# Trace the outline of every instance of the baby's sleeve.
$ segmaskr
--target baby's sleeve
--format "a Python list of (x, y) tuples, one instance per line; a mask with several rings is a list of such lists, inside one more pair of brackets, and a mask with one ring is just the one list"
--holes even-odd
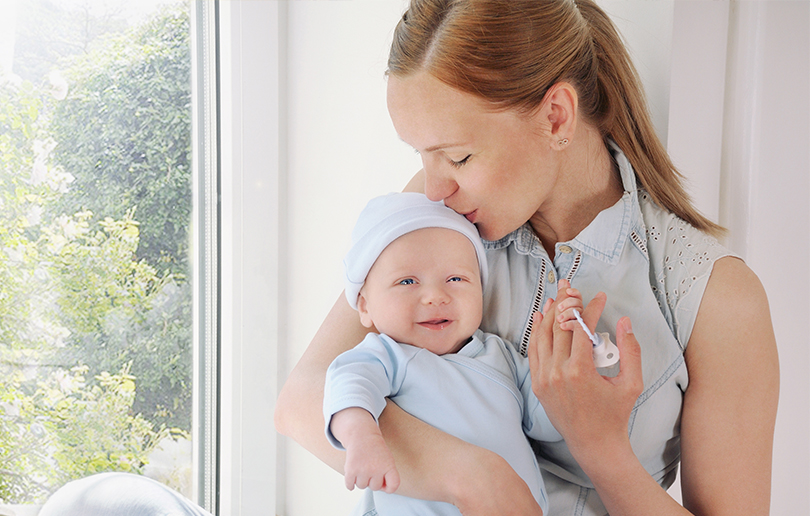
[(403, 354), (397, 343), (383, 336), (370, 333), (358, 346), (339, 355), (332, 363), (327, 371), (323, 407), (326, 437), (333, 446), (342, 451), (343, 447), (330, 430), (331, 420), (335, 413), (347, 408), (356, 407), (366, 409), (377, 421), (386, 405), (386, 399), (397, 392), (404, 376)]
[(527, 436), (538, 441), (555, 442), (563, 440), (561, 435), (550, 421), (544, 408), (533, 392), (528, 358), (518, 353), (514, 347), (505, 342), (505, 348), (508, 349), (512, 360), (515, 365), (516, 377), (516, 382), (523, 398), (523, 430)]

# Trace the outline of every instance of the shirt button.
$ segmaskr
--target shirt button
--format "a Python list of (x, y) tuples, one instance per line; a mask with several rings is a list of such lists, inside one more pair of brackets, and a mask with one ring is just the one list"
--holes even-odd
[(547, 278), (549, 283), (554, 283), (555, 281), (555, 275), (554, 271), (549, 271)]
[(559, 248), (560, 253), (569, 254), (572, 252), (572, 248), (570, 246), (566, 245), (561, 245)]

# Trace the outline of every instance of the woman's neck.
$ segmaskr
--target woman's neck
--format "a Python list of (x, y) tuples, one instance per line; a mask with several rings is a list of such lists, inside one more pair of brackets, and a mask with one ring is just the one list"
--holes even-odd
[(594, 129), (578, 132), (571, 146), (563, 151), (559, 165), (559, 180), (551, 197), (529, 221), (552, 260), (556, 243), (571, 240), (590, 224), (601, 211), (615, 204), (623, 195), (623, 187), (617, 167), (602, 139)]

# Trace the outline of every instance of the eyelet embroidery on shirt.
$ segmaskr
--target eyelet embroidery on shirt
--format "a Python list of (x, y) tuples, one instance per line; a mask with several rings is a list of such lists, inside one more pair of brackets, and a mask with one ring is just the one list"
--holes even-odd
[(541, 267), (538, 284), (532, 304), (529, 320), (523, 335), (519, 349), (519, 353), (525, 357), (527, 353), (528, 346), (533, 324), (533, 318), (535, 313), (540, 310), (542, 301), (544, 297), (546, 270), (546, 264), (544, 260), (541, 260)]
[[(663, 266), (658, 275), (656, 284), (651, 285), (662, 310), (666, 304), (670, 312), (674, 314), (679, 301), (690, 292), (692, 287), (703, 274), (695, 274), (695, 265), (699, 267), (709, 265), (717, 258), (717, 248), (722, 246), (714, 239), (704, 234), (700, 237), (700, 232), (691, 227), (688, 223), (674, 216), (666, 225), (665, 235), (656, 225), (649, 226), (647, 230), (647, 241), (651, 244), (660, 242), (663, 248)], [(642, 195), (645, 199), (649, 197)]]

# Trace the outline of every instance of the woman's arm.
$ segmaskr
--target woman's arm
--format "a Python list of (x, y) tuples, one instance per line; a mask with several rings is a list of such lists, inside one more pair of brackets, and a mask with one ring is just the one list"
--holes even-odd
[(718, 516), (744, 514), (768, 514), (770, 501), (771, 459), (779, 380), (777, 353), (766, 296), (758, 279), (742, 261), (726, 257), (716, 263), (705, 292), (685, 355), (690, 379), (685, 396), (681, 423), (683, 507), (676, 503), (647, 473), (633, 453), (626, 430), (631, 408), (627, 402), (633, 395), (632, 385), (641, 379), (639, 347), (623, 318), (618, 324), (617, 338), (622, 358), (622, 372), (617, 379), (600, 381), (584, 367), (589, 345), (577, 335), (572, 341), (546, 318), (539, 325), (536, 362), (548, 364), (538, 380), (564, 394), (541, 398), (550, 416), (563, 421), (558, 428), (569, 443), (572, 453), (592, 481), (611, 515), (681, 515), (692, 514)]
[(278, 398), (275, 411), (275, 426), (280, 433), (294, 438), (297, 442), (335, 470), (342, 472), (345, 459), (345, 453), (334, 448), (326, 439), (324, 431), (323, 400), (326, 370), (333, 360), (340, 354), (361, 342), (369, 330), (362, 326), (356, 313), (349, 305), (342, 295), (324, 321), (307, 349), (287, 379)]
[[(407, 414), (390, 401), (379, 421), (384, 438), (394, 456), (401, 480), (397, 494), (425, 499), (452, 502), (466, 515), (489, 515), (493, 514), (535, 516), (541, 512), (527, 485), (500, 456), (442, 432)], [(361, 325), (357, 315), (342, 295), (325, 320), (308, 348), (286, 381), (276, 405), (275, 422), (278, 431), (292, 438), (335, 470), (342, 472), (346, 453), (334, 449), (325, 438), (322, 404), (326, 370), (335, 356), (361, 342), (368, 330)]]
[[(734, 258), (724, 258), (716, 263), (704, 294), (685, 356), (689, 373), (689, 385), (685, 394), (681, 425), (682, 467), (681, 478), (684, 507), (694, 514), (717, 516), (746, 514), (769, 515), (773, 437), (779, 386), (778, 359), (767, 299), (759, 280), (743, 262)], [(617, 471), (604, 464), (595, 472), (597, 488), (611, 514), (670, 514), (659, 509), (669, 500), (660, 500), (663, 490), (641, 484), (632, 492), (631, 472), (634, 468), (638, 470), (636, 477), (643, 476), (642, 470), (628, 459), (624, 463), (624, 470)]]
[(723, 258), (716, 263), (700, 307), (694, 329), (685, 354), (689, 375), (689, 384), (685, 396), (681, 428), (682, 458), (682, 492), (685, 506), (697, 514), (769, 514), (773, 439), (779, 391), (779, 368), (776, 344), (766, 294), (759, 280), (743, 261), (733, 258)]

